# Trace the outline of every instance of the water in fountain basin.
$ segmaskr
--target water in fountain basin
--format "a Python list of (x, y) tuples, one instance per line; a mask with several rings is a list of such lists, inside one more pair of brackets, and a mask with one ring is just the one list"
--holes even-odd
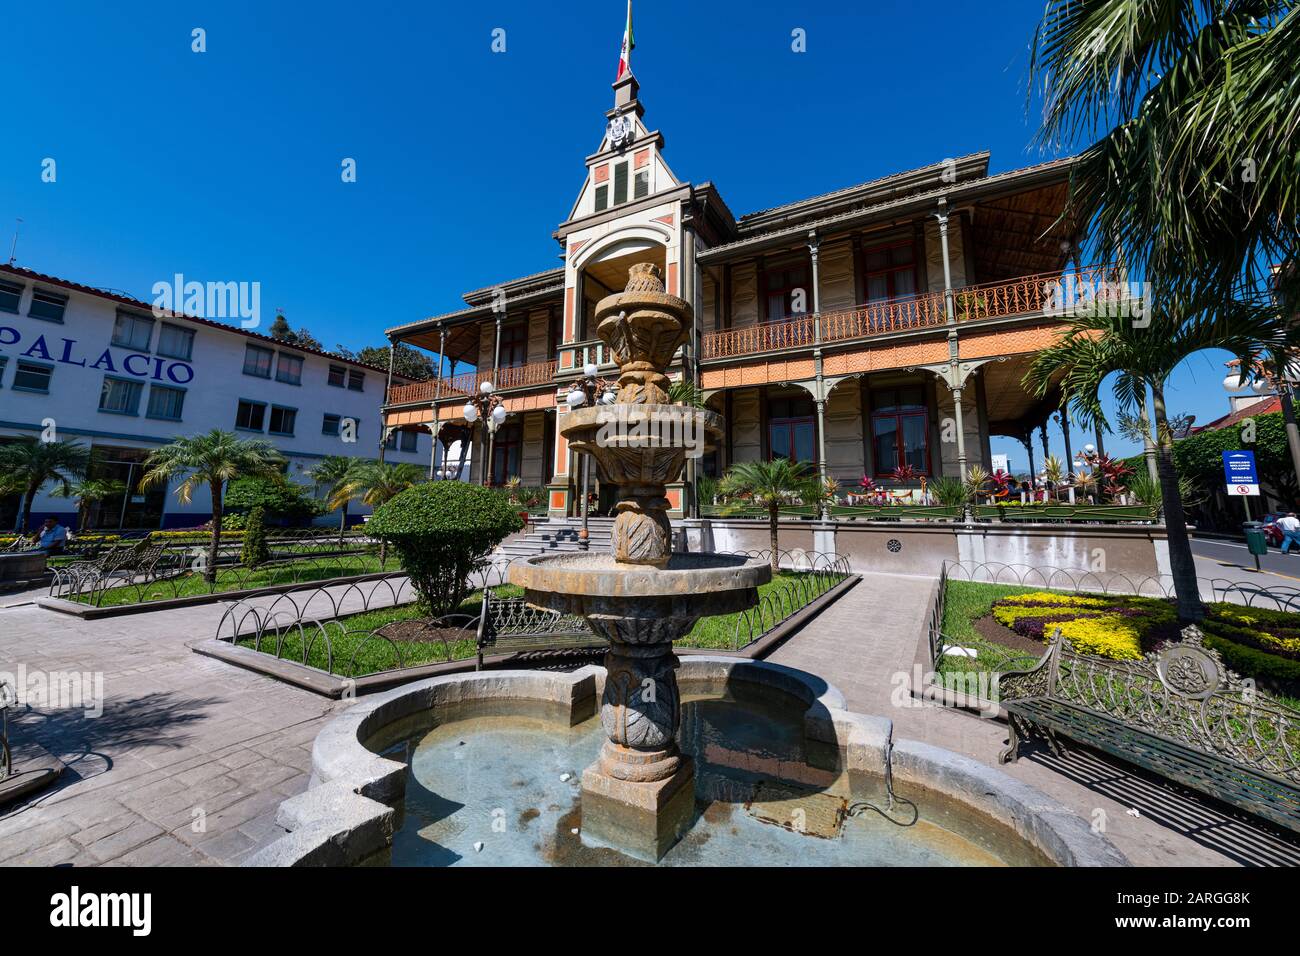
[[(845, 801), (827, 791), (837, 774), (811, 766), (803, 752), (802, 709), (777, 705), (769, 698), (749, 700), (710, 696), (684, 699), (680, 744), (696, 760), (696, 819), (687, 834), (661, 861), (661, 865), (831, 866), (838, 865), (991, 865), (1040, 863), (1038, 856), (1012, 835), (934, 795), (919, 795), (920, 820), (906, 828), (870, 811), (845, 817)], [(605, 737), (596, 718), (569, 728), (546, 713), (487, 714), (465, 704), (429, 732), (413, 737), (403, 822), (394, 839), (391, 863), (403, 866), (647, 865), (607, 848), (586, 845), (581, 836), (580, 776), (597, 754)], [(848, 802), (863, 798), (879, 803), (878, 781), (864, 781)], [(900, 803), (891, 815), (907, 822), (911, 810)]]

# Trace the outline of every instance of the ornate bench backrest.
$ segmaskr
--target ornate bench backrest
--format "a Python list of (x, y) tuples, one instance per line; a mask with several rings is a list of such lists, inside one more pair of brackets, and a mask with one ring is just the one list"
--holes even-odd
[(534, 606), (522, 598), (499, 599), (492, 597), (490, 589), (485, 589), (483, 600), (483, 636), (503, 634), (572, 634), (589, 632), (590, 628), (580, 616), (564, 615), (559, 612)]
[(1227, 668), (1218, 653), (1205, 645), (1201, 630), (1193, 625), (1183, 629), (1181, 639), (1138, 660), (1118, 661), (1076, 653), (1058, 629), (1048, 654), (1054, 658), (1047, 670), (1048, 696), (1097, 711), (1139, 728), (1300, 784), (1300, 713), (1257, 691), (1252, 680), (1244, 680)]

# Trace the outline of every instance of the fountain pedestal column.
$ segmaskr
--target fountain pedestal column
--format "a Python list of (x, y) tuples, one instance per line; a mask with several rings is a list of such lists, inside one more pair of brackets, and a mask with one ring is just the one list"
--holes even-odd
[(673, 642), (688, 633), (702, 615), (734, 613), (757, 604), (757, 586), (770, 580), (770, 566), (729, 555), (673, 555), (665, 485), (678, 479), (687, 454), (703, 454), (705, 439), (722, 434), (722, 419), (712, 411), (669, 402), (666, 369), (690, 328), (690, 303), (665, 291), (659, 269), (647, 262), (632, 265), (626, 290), (607, 297), (596, 306), (597, 331), (620, 367), (618, 400), (611, 406), (578, 408), (567, 415), (560, 429), (573, 450), (590, 455), (599, 463), (602, 480), (619, 486), (620, 499), (612, 536), (612, 554), (552, 555), (528, 559), (512, 567), (509, 580), (524, 587), (529, 602), (584, 616), (592, 628), (609, 641), (601, 717), (607, 739), (598, 758), (582, 775), (583, 838), (608, 845), (632, 856), (656, 862), (686, 831), (694, 817), (694, 766), (676, 745), (680, 706)]
[(639, 858), (657, 861), (687, 830), (694, 816), (694, 766), (690, 758), (681, 754), (675, 739), (680, 721), (680, 697), (676, 674), (678, 663), (672, 641), (688, 632), (696, 620), (675, 615), (672, 600), (641, 602), (642, 617), (593, 613), (586, 620), (611, 643), (605, 657), (606, 676), (600, 713), (607, 738), (597, 759), (582, 775), (582, 829), (587, 840), (610, 845)]

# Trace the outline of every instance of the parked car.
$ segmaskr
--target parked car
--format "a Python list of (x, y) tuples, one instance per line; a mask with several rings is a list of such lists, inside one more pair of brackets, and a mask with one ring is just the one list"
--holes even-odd
[(1285, 516), (1281, 513), (1267, 513), (1259, 519), (1268, 545), (1274, 547), (1280, 547), (1283, 539), (1283, 533), (1276, 523), (1278, 519)]

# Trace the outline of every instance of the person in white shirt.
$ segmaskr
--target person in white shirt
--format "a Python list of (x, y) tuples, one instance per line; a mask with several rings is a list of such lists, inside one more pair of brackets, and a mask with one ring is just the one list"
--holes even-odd
[(1281, 553), (1289, 553), (1291, 545), (1295, 544), (1300, 550), (1300, 520), (1293, 511), (1278, 519), (1275, 524), (1283, 533), (1283, 539), (1280, 546)]

